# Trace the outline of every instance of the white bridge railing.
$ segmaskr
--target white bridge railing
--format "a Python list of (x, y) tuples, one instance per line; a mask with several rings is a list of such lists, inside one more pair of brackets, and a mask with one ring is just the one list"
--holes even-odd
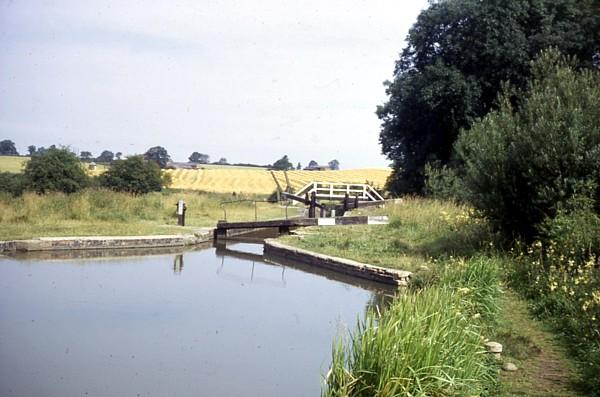
[(310, 196), (314, 191), (318, 199), (343, 199), (347, 195), (351, 198), (358, 196), (359, 200), (368, 201), (383, 201), (384, 199), (373, 187), (367, 184), (345, 183), (319, 182), (311, 182), (294, 194), (300, 196), (305, 195), (307, 192)]

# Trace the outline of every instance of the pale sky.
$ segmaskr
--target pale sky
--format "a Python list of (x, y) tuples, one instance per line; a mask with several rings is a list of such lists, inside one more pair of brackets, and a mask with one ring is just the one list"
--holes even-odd
[(0, 0), (0, 140), (13, 139), (20, 153), (26, 153), (27, 146), (69, 145), (74, 151), (89, 150), (96, 156), (105, 149), (126, 154), (142, 153), (151, 146), (163, 145), (175, 161), (186, 161), (192, 150), (211, 155), (211, 162), (225, 156), (230, 162), (272, 163), (286, 153), (294, 164), (306, 165), (312, 158), (321, 164), (337, 158), (343, 168), (387, 166), (378, 141), (380, 123), (374, 113), (377, 105), (386, 101), (383, 81), (392, 78), (394, 63), (405, 44), (406, 34), (428, 1), (280, 0), (247, 1), (225, 0), (168, 1)]

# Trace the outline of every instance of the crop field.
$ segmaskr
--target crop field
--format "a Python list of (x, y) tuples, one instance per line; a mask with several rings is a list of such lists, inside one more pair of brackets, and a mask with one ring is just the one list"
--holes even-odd
[[(221, 168), (190, 170), (171, 170), (167, 171), (172, 177), (171, 189), (197, 190), (209, 192), (224, 193), (269, 194), (276, 190), (276, 185), (270, 172), (263, 169), (253, 169), (231, 168)], [(330, 171), (289, 171), (288, 176), (291, 187), (296, 191), (308, 183), (313, 181), (320, 182), (363, 183), (367, 182), (371, 184), (377, 189), (382, 189), (391, 170), (384, 168), (380, 169), (361, 169)], [(287, 186), (284, 171), (274, 171), (276, 177), (282, 187)]]
[[(25, 156), (0, 156), (0, 172), (4, 172), (19, 173), (24, 171), (25, 166), (31, 157)], [(105, 171), (109, 166), (102, 164), (98, 164), (95, 170), (88, 170), (88, 166), (85, 162), (83, 165), (90, 175), (98, 175)]]
[(26, 164), (30, 157), (10, 156), (0, 156), (0, 172), (8, 172), (17, 173), (22, 172)]
[[(204, 165), (200, 168), (195, 170), (185, 169), (169, 170), (165, 171), (172, 176), (171, 189), (194, 190), (217, 193), (270, 194), (276, 190), (276, 185), (270, 172), (264, 168), (216, 165)], [(297, 191), (310, 182), (369, 183), (378, 190), (382, 190), (391, 171), (387, 168), (367, 168), (331, 171), (287, 171), (290, 186)], [(29, 157), (7, 156), (0, 156), (0, 172), (22, 172)], [(283, 171), (273, 171), (279, 183), (284, 188), (288, 185)], [(109, 167), (99, 163), (96, 170), (88, 170), (88, 174), (95, 176), (105, 171)]]

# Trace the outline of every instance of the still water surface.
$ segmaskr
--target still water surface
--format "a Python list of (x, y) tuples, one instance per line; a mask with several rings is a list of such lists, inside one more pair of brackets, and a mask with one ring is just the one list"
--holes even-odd
[(341, 281), (302, 271), (299, 266), (265, 263), (258, 254), (262, 253), (262, 245), (235, 244), (222, 249), (209, 248), (175, 254), (150, 255), (134, 257), (68, 259), (0, 258), (0, 396), (57, 396), (319, 396), (323, 374), (328, 370), (332, 342), (335, 337), (353, 328), (357, 317), (363, 316), (367, 306), (382, 299), (380, 294), (354, 285), (347, 280)]

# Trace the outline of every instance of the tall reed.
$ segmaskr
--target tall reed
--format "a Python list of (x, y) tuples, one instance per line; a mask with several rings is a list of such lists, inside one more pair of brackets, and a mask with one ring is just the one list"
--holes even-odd
[(448, 265), (440, 278), (439, 284), (420, 290), (408, 292), (397, 297), (392, 305), (382, 312), (370, 311), (347, 340), (340, 339), (333, 345), (332, 364), (325, 380), (324, 396), (370, 397), (375, 396), (465, 396), (486, 394), (495, 382), (494, 366), (483, 347), (487, 318), (495, 311), (495, 298), (499, 294), (496, 264), (482, 258)]

